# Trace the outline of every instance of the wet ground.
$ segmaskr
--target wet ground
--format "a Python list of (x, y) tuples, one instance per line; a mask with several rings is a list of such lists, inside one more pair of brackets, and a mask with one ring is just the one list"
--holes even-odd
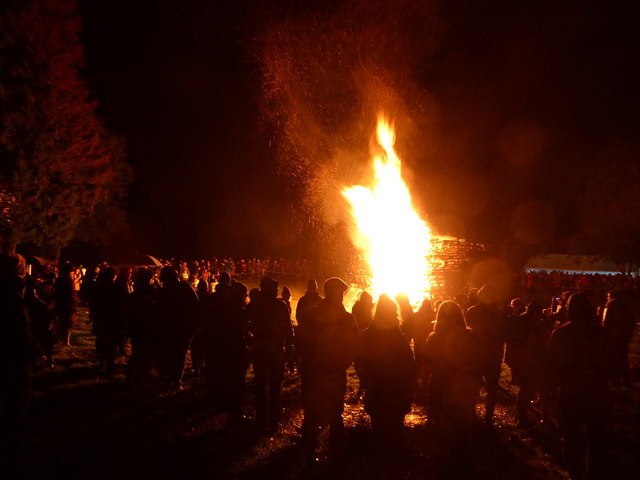
[[(359, 381), (350, 369), (344, 419), (347, 427), (343, 462), (336, 463), (327, 457), (326, 434), (322, 439), (318, 465), (312, 470), (306, 469), (299, 444), (302, 415), (300, 401), (299, 378), (296, 374), (287, 375), (284, 384), (284, 411), (282, 429), (271, 437), (257, 433), (251, 420), (254, 416), (251, 373), (249, 374), (245, 408), (246, 424), (230, 429), (226, 427), (226, 415), (216, 403), (216, 397), (200, 380), (188, 371), (185, 391), (170, 394), (164, 393), (156, 386), (134, 390), (124, 384), (122, 372), (110, 381), (98, 378), (94, 365), (93, 343), (86, 312), (82, 312), (73, 340), (74, 347), (60, 349), (56, 368), (41, 367), (34, 375), (32, 409), (25, 436), (23, 451), (12, 467), (17, 478), (272, 478), (435, 478), (462, 478), (493, 479), (567, 479), (563, 470), (559, 434), (553, 425), (538, 424), (527, 430), (515, 428), (513, 407), (514, 390), (509, 384), (509, 372), (505, 369), (496, 421), (493, 429), (477, 427), (469, 470), (460, 473), (457, 462), (444, 462), (438, 439), (426, 424), (426, 413), (417, 401), (406, 419), (406, 433), (403, 446), (392, 458), (385, 458), (373, 449), (368, 418), (356, 394)], [(612, 392), (613, 412), (609, 420), (609, 442), (612, 448), (610, 479), (640, 478), (638, 428), (631, 392), (623, 389)], [(638, 342), (634, 342), (634, 362), (638, 359)], [(0, 478), (10, 478), (6, 468)]]

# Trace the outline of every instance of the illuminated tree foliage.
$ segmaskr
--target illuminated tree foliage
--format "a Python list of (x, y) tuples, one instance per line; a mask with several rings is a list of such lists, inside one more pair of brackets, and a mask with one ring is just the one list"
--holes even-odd
[(125, 193), (130, 174), (128, 166), (124, 162), (123, 140), (109, 133), (96, 115), (96, 103), (89, 100), (89, 91), (79, 72), (84, 62), (83, 50), (79, 40), (81, 23), (76, 11), (76, 1), (56, 0), (7, 1), (0, 12), (0, 186), (2, 190), (2, 213), (0, 232), (4, 245), (13, 250), (20, 241), (56, 247), (64, 246), (76, 233), (79, 223), (108, 204), (117, 204)]
[(316, 227), (339, 221), (344, 209), (336, 203), (342, 201), (339, 190), (342, 186), (359, 181), (368, 173), (369, 143), (374, 130), (377, 113), (382, 109), (394, 118), (403, 138), (398, 149), (419, 150), (417, 142), (424, 141), (424, 127), (431, 119), (428, 97), (415, 80), (424, 67), (424, 60), (437, 43), (441, 30), (430, 2), (415, 2), (402, 0), (397, 2), (350, 0), (338, 2), (312, 2), (272, 13), (262, 34), (257, 36), (257, 57), (261, 65), (262, 81), (261, 105), (263, 117), (272, 129), (282, 172), (290, 177), (303, 205), (301, 217)]

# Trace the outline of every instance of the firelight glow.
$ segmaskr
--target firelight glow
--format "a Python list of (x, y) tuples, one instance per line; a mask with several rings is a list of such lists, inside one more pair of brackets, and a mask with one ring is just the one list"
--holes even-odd
[(394, 128), (381, 113), (378, 118), (377, 129), (377, 140), (383, 151), (373, 157), (374, 178), (372, 187), (356, 186), (345, 188), (342, 193), (349, 203), (354, 224), (353, 237), (355, 245), (363, 254), (369, 266), (371, 274), (369, 292), (377, 299), (380, 294), (386, 293), (392, 296), (402, 293), (408, 295), (412, 305), (419, 305), (428, 294), (430, 289), (430, 269), (428, 258), (431, 247), (431, 233), (429, 228), (414, 209), (409, 191), (401, 175), (401, 162), (394, 149), (395, 137)]

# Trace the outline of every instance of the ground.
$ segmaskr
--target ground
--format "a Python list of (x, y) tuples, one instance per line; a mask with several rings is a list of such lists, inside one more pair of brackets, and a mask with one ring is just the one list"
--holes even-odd
[[(302, 453), (298, 445), (302, 416), (298, 375), (287, 375), (284, 382), (284, 412), (282, 429), (272, 437), (255, 434), (251, 420), (254, 415), (250, 373), (245, 404), (246, 424), (232, 429), (226, 428), (226, 415), (217, 406), (215, 396), (191, 372), (187, 372), (185, 391), (171, 394), (163, 393), (158, 386), (135, 390), (123, 383), (124, 358), (119, 359), (121, 372), (112, 380), (104, 380), (95, 375), (93, 342), (86, 310), (81, 310), (72, 340), (74, 347), (60, 347), (56, 368), (41, 367), (34, 374), (31, 411), (25, 434), (23, 452), (12, 467), (18, 478), (194, 478), (450, 478), (451, 466), (438, 463), (439, 445), (426, 423), (425, 410), (416, 402), (410, 415), (406, 417), (406, 445), (403, 454), (393, 462), (382, 462), (373, 452), (368, 418), (357, 396), (358, 381), (353, 369), (349, 371), (345, 415), (347, 430), (346, 463), (336, 469), (327, 458), (326, 438), (321, 446), (318, 465), (314, 471), (305, 470)], [(527, 431), (514, 426), (513, 389), (509, 383), (509, 371), (505, 369), (495, 428), (489, 430), (478, 427), (473, 455), (474, 467), (470, 477), (480, 479), (564, 479), (559, 435), (553, 425), (538, 425)], [(613, 411), (609, 421), (610, 444), (613, 450), (610, 479), (640, 478), (638, 464), (638, 422), (630, 391), (616, 389), (612, 394)], [(636, 337), (632, 361), (639, 362), (640, 343)]]

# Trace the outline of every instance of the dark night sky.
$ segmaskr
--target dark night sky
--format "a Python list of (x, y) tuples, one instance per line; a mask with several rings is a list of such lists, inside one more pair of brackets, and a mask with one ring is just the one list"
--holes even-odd
[[(220, 2), (167, 0), (163, 1), (87, 0), (80, 2), (87, 61), (86, 77), (108, 127), (125, 137), (136, 178), (130, 194), (130, 216), (136, 244), (158, 254), (265, 253), (279, 243), (272, 227), (282, 223), (282, 207), (287, 201), (283, 180), (275, 174), (275, 152), (259, 123), (259, 70), (249, 51), (256, 19), (252, 1)], [(599, 152), (620, 144), (636, 153), (638, 128), (638, 12), (597, 1), (567, 2), (443, 2), (439, 15), (446, 26), (439, 47), (421, 73), (421, 81), (437, 103), (441, 134), (438, 168), (485, 179), (483, 193), (449, 207), (445, 199), (437, 206), (433, 196), (424, 201), (442, 218), (451, 217), (456, 210), (467, 212), (447, 227), (472, 239), (500, 242), (510, 226), (500, 229), (487, 220), (502, 216), (510, 223), (509, 205), (533, 198), (550, 202), (558, 225), (553, 238), (568, 238), (582, 228), (572, 217), (572, 199), (560, 193), (568, 172), (594, 162)], [(500, 153), (500, 138), (522, 119), (542, 132), (545, 160), (525, 169), (506, 164)], [(505, 182), (522, 184), (503, 195)], [(431, 166), (414, 166), (418, 179)], [(465, 180), (460, 188), (473, 190), (474, 185)], [(471, 211), (486, 197), (482, 211)]]

